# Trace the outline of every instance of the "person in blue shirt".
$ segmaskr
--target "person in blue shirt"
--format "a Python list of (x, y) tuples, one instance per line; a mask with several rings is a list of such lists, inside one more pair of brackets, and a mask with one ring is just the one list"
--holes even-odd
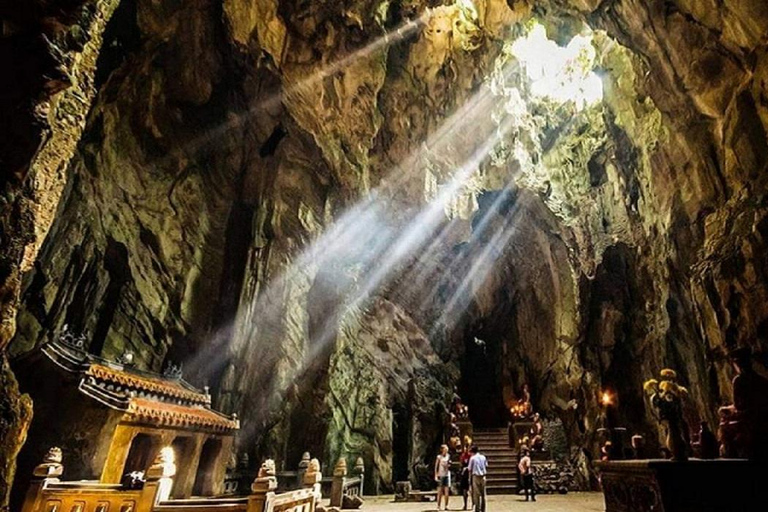
[(488, 465), (487, 459), (479, 450), (476, 444), (469, 450), (472, 455), (469, 460), (468, 469), (471, 476), (473, 504), (475, 508), (475, 512), (485, 512), (486, 508), (486, 477)]

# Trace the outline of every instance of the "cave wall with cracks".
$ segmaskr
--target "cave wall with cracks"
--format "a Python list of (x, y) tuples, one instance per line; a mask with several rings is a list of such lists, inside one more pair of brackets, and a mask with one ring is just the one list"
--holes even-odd
[[(217, 407), (240, 414), (244, 427), (237, 446), (255, 462), (268, 454), (290, 467), (305, 448), (329, 463), (342, 454), (364, 457), (371, 492), (391, 489), (395, 460), (419, 461), (432, 452), (442, 423), (440, 404), (460, 378), (468, 339), (478, 336), (494, 344), (504, 387), (531, 383), (536, 408), (564, 420), (571, 444), (595, 455), (598, 390), (612, 386), (625, 406), (622, 421), (653, 439), (658, 433), (640, 395), (640, 382), (666, 365), (676, 368), (691, 390), (692, 415), (712, 420), (717, 405), (731, 398), (727, 350), (744, 344), (765, 355), (768, 318), (765, 261), (768, 211), (765, 198), (768, 112), (768, 7), (761, 1), (588, 0), (439, 2), (358, 0), (341, 3), (227, 0), (163, 1), (71, 0), (55, 8), (44, 1), (5, 11), (0, 51), (19, 80), (2, 79), (2, 106), (11, 122), (3, 125), (0, 299), (3, 394), (0, 409), (0, 496), (5, 496), (34, 406), (16, 391), (6, 360), (57, 336), (65, 324), (89, 333), (91, 350), (111, 358), (131, 349), (142, 368), (160, 370), (167, 361), (184, 362), (187, 379), (213, 387)], [(476, 149), (477, 140), (434, 140), (458, 109), (477, 103), (456, 128), (484, 141), (500, 131), (500, 118), (485, 111), (517, 108), (513, 125), (480, 163), (468, 186), (456, 193), (435, 229), (435, 244), (396, 260), (383, 283), (368, 294), (365, 277), (384, 255), (352, 250), (306, 259), (306, 249), (331, 236), (346, 212), (375, 191), (390, 207), (369, 226), (384, 240), (413, 223), (411, 212), (428, 204)], [(603, 77), (604, 101), (581, 111), (533, 98), (507, 46), (533, 17), (545, 25), (550, 37), (565, 43), (586, 24), (595, 31), (596, 67)], [(397, 443), (395, 432), (412, 434), (407, 447)], [(580, 404), (575, 412), (562, 405), (573, 398)], [(28, 446), (20, 457), (37, 457)]]

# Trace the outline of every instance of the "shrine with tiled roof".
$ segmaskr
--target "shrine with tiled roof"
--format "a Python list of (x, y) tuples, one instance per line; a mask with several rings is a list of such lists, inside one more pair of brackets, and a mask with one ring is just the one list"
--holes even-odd
[[(118, 483), (127, 474), (145, 468), (163, 446), (173, 445), (180, 470), (174, 484), (173, 495), (180, 498), (219, 492), (234, 436), (240, 425), (236, 415), (229, 416), (213, 409), (208, 388), (198, 389), (183, 379), (180, 367), (170, 364), (162, 374), (140, 370), (133, 365), (131, 354), (126, 354), (121, 361), (109, 361), (87, 352), (81, 339), (68, 335), (46, 344), (14, 361), (14, 367), (34, 367), (36, 371), (22, 373), (34, 376), (19, 383), (35, 402), (46, 405), (37, 408), (24, 450), (40, 450), (53, 444), (61, 446), (64, 458), (77, 463), (69, 465), (80, 470), (79, 479), (97, 479), (103, 483)], [(19, 476), (29, 474), (26, 468), (19, 467)], [(37, 460), (36, 453), (22, 460)]]

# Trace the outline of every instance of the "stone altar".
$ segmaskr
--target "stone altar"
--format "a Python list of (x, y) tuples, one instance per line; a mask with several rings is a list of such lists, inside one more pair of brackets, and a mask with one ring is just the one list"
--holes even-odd
[(738, 459), (727, 459), (709, 460), (693, 459), (683, 462), (659, 459), (597, 462), (596, 467), (599, 473), (607, 512), (741, 512), (759, 510), (768, 502), (768, 486), (765, 479), (768, 467), (755, 462)]

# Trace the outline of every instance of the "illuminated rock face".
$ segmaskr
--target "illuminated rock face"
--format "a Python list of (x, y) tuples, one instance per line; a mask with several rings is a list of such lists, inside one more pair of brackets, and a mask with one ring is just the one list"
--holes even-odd
[[(715, 406), (729, 397), (731, 373), (723, 354), (740, 343), (765, 351), (768, 319), (765, 255), (768, 219), (765, 201), (768, 110), (767, 6), (757, 0), (726, 7), (679, 0), (673, 8), (645, 0), (557, 2), (538, 11), (550, 38), (566, 44), (584, 19), (594, 31), (595, 65), (603, 80), (603, 102), (580, 109), (533, 94), (508, 45), (532, 16), (530, 2), (459, 1), (427, 11), (423, 2), (278, 2), (274, 0), (199, 0), (183, 3), (122, 0), (106, 30), (94, 80), (97, 90), (77, 152), (70, 158), (71, 129), (53, 127), (69, 181), (64, 189), (55, 178), (65, 168), (49, 162), (35, 172), (49, 184), (35, 200), (57, 214), (29, 218), (3, 205), (3, 231), (16, 250), (3, 256), (3, 319), (16, 317), (18, 327), (9, 352), (16, 355), (57, 335), (65, 325), (90, 334), (92, 350), (110, 358), (132, 350), (140, 366), (159, 370), (165, 361), (183, 362), (187, 378), (211, 385), (218, 407), (239, 414), (244, 426), (239, 449), (256, 462), (269, 454), (293, 467), (307, 448), (327, 464), (343, 453), (364, 456), (369, 490), (383, 490), (419, 459), (432, 452), (439, 436), (439, 408), (455, 382), (485, 376), (473, 407), (497, 408), (527, 381), (538, 409), (562, 417), (572, 444), (594, 452), (600, 389), (609, 385), (618, 392), (623, 422), (653, 439), (656, 433), (639, 391), (642, 379), (664, 366), (675, 367), (692, 392), (691, 414), (712, 420)], [(44, 233), (51, 218), (53, 225), (22, 287), (14, 278), (38, 247), (29, 234)], [(3, 191), (6, 204), (29, 208), (23, 175)], [(0, 422), (3, 454), (13, 453), (20, 437)], [(85, 116), (92, 99), (84, 97), (71, 115)], [(373, 189), (383, 200), (360, 205)], [(0, 347), (14, 334), (4, 323)], [(485, 340), (485, 363), (473, 339)], [(450, 189), (463, 170), (466, 186)]]

